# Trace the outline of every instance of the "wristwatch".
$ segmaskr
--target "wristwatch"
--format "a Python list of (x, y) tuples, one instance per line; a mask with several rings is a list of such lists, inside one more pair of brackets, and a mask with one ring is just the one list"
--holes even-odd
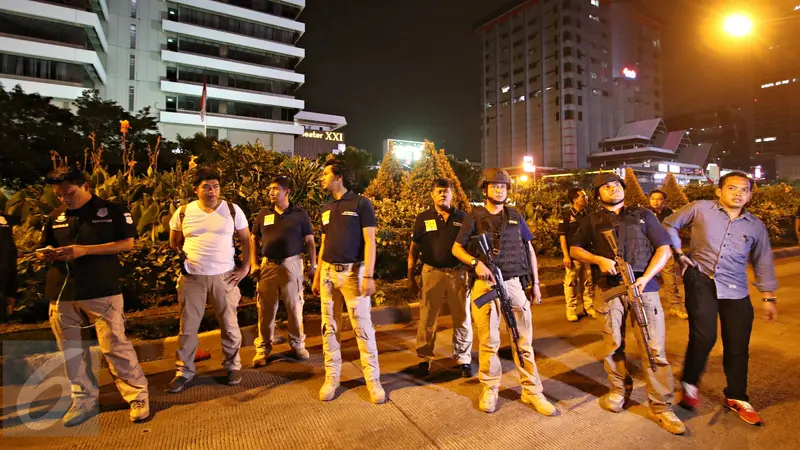
[(762, 298), (762, 301), (765, 302), (776, 304), (777, 300), (777, 298), (775, 297), (766, 297)]
[(474, 269), (477, 265), (478, 264), (478, 260), (475, 258), (474, 258), (469, 262), (470, 267)]

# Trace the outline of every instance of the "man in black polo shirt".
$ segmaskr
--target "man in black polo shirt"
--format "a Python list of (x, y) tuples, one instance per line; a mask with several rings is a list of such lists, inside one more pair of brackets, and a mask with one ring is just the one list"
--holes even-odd
[(582, 307), (585, 314), (595, 318), (596, 314), (593, 305), (593, 295), (594, 289), (590, 265), (571, 258), (569, 252), (569, 238), (578, 228), (580, 222), (586, 215), (586, 209), (588, 205), (588, 199), (584, 189), (572, 187), (567, 193), (572, 207), (562, 215), (558, 228), (559, 239), (563, 257), (563, 263), (566, 271), (564, 283), (564, 293), (566, 301), (566, 316), (568, 321), (575, 322), (579, 321), (578, 299), (582, 296)]
[(375, 403), (382, 403), (386, 400), (385, 392), (381, 385), (377, 344), (370, 314), (371, 304), (370, 296), (376, 292), (373, 278), (376, 253), (376, 218), (371, 201), (348, 190), (347, 169), (341, 161), (331, 160), (326, 162), (321, 181), (323, 187), (334, 199), (323, 206), (322, 215), (322, 233), (320, 255), (320, 267), (314, 278), (313, 291), (321, 296), (323, 349), (326, 379), (319, 393), (320, 401), (332, 401), (339, 385), (342, 360), (340, 346), (337, 336), (343, 301), (346, 305), (361, 357), (362, 369), (371, 401)]
[(459, 365), (462, 377), (467, 378), (472, 376), (471, 364), (472, 330), (468, 303), (466, 295), (466, 267), (452, 255), (452, 247), (466, 216), (465, 212), (452, 206), (452, 192), (450, 180), (440, 178), (435, 180), (432, 195), (434, 207), (417, 216), (408, 258), (408, 278), (411, 290), (416, 292), (419, 288), (414, 277), (414, 269), (421, 251), (421, 258), (424, 265), (422, 272), (422, 300), (420, 304), (420, 316), (416, 339), (417, 355), (424, 360), (419, 365), (419, 375), (424, 376), (429, 374), (431, 364), (434, 358), (434, 349), (437, 328), (436, 323), (442, 305), (446, 301), (449, 307), (453, 324), (453, 355)]
[(278, 298), (283, 301), (288, 314), (288, 330), (292, 354), (296, 359), (305, 360), (309, 358), (309, 353), (305, 348), (305, 337), (303, 327), (303, 280), (304, 266), (301, 254), (305, 248), (310, 260), (310, 278), (313, 279), (316, 268), (316, 251), (312, 228), (308, 213), (303, 209), (290, 204), (291, 184), (289, 178), (282, 176), (274, 178), (269, 188), (269, 198), (272, 206), (262, 209), (252, 227), (251, 240), (253, 249), (258, 248), (257, 242), (261, 241), (261, 260), (260, 265), (255, 251), (252, 252), (251, 273), (257, 278), (258, 306), (258, 336), (255, 340), (256, 354), (253, 360), (253, 366), (258, 367), (265, 365), (272, 348), (272, 342), (275, 330), (275, 319), (278, 308)]
[(13, 226), (14, 218), (6, 215), (0, 212), (0, 316), (9, 316), (13, 313), (18, 286), (17, 259), (18, 254), (13, 235)]
[(60, 350), (64, 352), (66, 370), (72, 386), (72, 405), (62, 420), (66, 426), (78, 425), (96, 413), (99, 391), (92, 370), (91, 354), (83, 348), (82, 333), (92, 323), (96, 328), (100, 349), (106, 359), (121, 395), (130, 405), (130, 419), (136, 423), (149, 417), (149, 407), (147, 381), (140, 366), (132, 344), (125, 335), (123, 304), (120, 283), (120, 267), (116, 254), (133, 249), (136, 230), (131, 215), (124, 206), (106, 201), (92, 194), (86, 174), (75, 168), (52, 171), (46, 179), (63, 205), (51, 213), (45, 221), (42, 237), (42, 249), (37, 250), (37, 257), (52, 264), (46, 276), (45, 299), (50, 301), (50, 322)]

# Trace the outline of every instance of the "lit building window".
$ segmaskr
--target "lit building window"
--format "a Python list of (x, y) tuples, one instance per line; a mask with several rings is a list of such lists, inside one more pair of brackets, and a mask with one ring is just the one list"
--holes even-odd
[(130, 48), (135, 49), (136, 47), (136, 26), (137, 25), (133, 24), (130, 27)]
[(501, 88), (501, 92), (504, 94), (509, 92), (510, 88), (510, 86), (506, 85)]
[(590, 19), (595, 21), (598, 22), (600, 21), (599, 16), (594, 16), (596, 15), (589, 14), (589, 17)]
[(597, 79), (597, 74), (593, 72), (592, 71), (590, 75), (592, 79)]
[(591, 0), (591, 4), (594, 6), (599, 7), (599, 0)]

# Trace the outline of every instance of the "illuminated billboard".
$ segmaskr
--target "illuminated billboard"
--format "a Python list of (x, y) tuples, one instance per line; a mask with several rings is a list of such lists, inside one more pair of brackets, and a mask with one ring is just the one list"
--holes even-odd
[(395, 157), (401, 164), (409, 165), (418, 160), (421, 159), (424, 148), (424, 142), (393, 139), (386, 139), (383, 144), (383, 153), (386, 154), (391, 146), (393, 149)]
[(626, 67), (625, 66), (622, 70), (622, 74), (627, 78), (632, 79), (636, 79), (637, 77), (637, 70), (633, 69)]

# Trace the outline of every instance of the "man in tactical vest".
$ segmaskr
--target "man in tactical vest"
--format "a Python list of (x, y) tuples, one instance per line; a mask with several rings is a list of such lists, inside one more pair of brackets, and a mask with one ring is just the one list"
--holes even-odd
[[(507, 171), (491, 168), (484, 171), (481, 178), (481, 185), (487, 206), (474, 208), (466, 217), (452, 249), (453, 255), (473, 270), (475, 281), (471, 289), (471, 298), (475, 299), (491, 290), (496, 281), (486, 263), (465, 249), (472, 237), (487, 233), (494, 261), (501, 271), (510, 297), (519, 332), (519, 339), (515, 343), (522, 357), (513, 352), (522, 388), (522, 402), (533, 406), (539, 413), (550, 416), (556, 413), (556, 409), (543, 395), (543, 388), (534, 359), (532, 344), (533, 331), (530, 304), (525, 294), (526, 285), (533, 283), (533, 292), (537, 303), (541, 302), (536, 255), (530, 243), (533, 237), (522, 215), (515, 209), (505, 206), (511, 181)], [(497, 353), (500, 346), (500, 313), (498, 301), (494, 299), (480, 308), (472, 303), (472, 316), (477, 327), (479, 339), (479, 379), (483, 387), (478, 408), (487, 413), (495, 412), (502, 373), (501, 363)]]
[[(604, 290), (618, 286), (620, 281), (613, 250), (601, 232), (612, 228), (617, 234), (619, 253), (632, 268), (636, 279), (633, 284), (641, 293), (641, 302), (649, 325), (650, 341), (649, 347), (654, 357), (653, 368), (645, 362), (644, 366), (651, 417), (664, 429), (675, 434), (684, 434), (685, 426), (672, 411), (674, 383), (670, 365), (666, 358), (664, 315), (658, 292), (659, 286), (655, 277), (671, 255), (669, 237), (654, 214), (646, 208), (637, 206), (624, 207), (624, 180), (612, 173), (601, 173), (595, 179), (593, 185), (594, 196), (600, 200), (601, 208), (584, 218), (570, 240), (570, 254), (572, 258), (598, 267), (605, 277), (600, 277), (598, 285)], [(599, 312), (604, 314), (605, 359), (604, 363), (611, 387), (610, 392), (599, 400), (602, 408), (615, 413), (622, 411), (632, 392), (633, 382), (626, 368), (625, 343), (625, 329), (631, 300), (624, 295), (609, 299)], [(631, 320), (631, 324), (643, 353), (647, 352), (636, 320)]]

